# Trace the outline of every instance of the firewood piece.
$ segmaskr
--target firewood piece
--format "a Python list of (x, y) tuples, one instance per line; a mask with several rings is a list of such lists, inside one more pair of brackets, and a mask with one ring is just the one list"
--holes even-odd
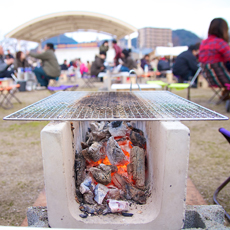
[(85, 177), (85, 168), (86, 164), (85, 159), (83, 156), (82, 152), (79, 152), (79, 154), (76, 150), (75, 159), (75, 166), (76, 182), (76, 187), (80, 186), (80, 185), (83, 181)]
[(120, 136), (122, 137), (126, 135), (127, 127), (124, 123), (125, 122), (119, 121), (114, 121), (110, 123), (109, 126), (109, 131), (112, 136), (116, 137)]
[(82, 153), (85, 159), (89, 162), (94, 161), (92, 162), (96, 162), (100, 160), (100, 159), (104, 159), (105, 158), (105, 154), (104, 153), (100, 151), (102, 147), (102, 145), (100, 143), (96, 142), (94, 142), (90, 147), (83, 150), (82, 149)]
[(85, 203), (94, 205), (92, 204), (95, 204), (95, 201), (93, 200), (94, 196), (93, 192), (89, 191), (87, 193), (83, 194), (84, 202)]
[(114, 165), (118, 166), (119, 165), (123, 165), (127, 163), (128, 161), (128, 160), (122, 150), (118, 144), (115, 140), (113, 136), (111, 136), (107, 142), (107, 145), (106, 150), (108, 158), (111, 164)]
[(106, 185), (110, 183), (111, 181), (111, 170), (109, 166), (102, 164), (101, 164), (97, 167), (92, 167), (88, 170), (92, 173), (93, 178), (99, 183)]
[(130, 156), (130, 165), (128, 166), (127, 167), (128, 174), (132, 174), (133, 178), (133, 179), (136, 183), (135, 184), (137, 188), (143, 188), (145, 185), (145, 156), (144, 149), (141, 148), (137, 146), (135, 146), (131, 149)]
[(123, 201), (119, 200), (108, 199), (107, 201), (112, 213), (120, 212), (124, 211), (128, 211), (129, 209), (129, 203), (127, 201)]
[(108, 189), (107, 187), (99, 183), (99, 185), (98, 183), (94, 191), (95, 196), (94, 199), (98, 204), (102, 204), (103, 201), (106, 195), (107, 195)]
[(130, 139), (133, 145), (135, 146), (139, 146), (141, 148), (145, 148), (146, 142), (146, 138), (142, 135), (141, 134), (141, 133), (136, 132), (132, 130), (130, 134)]
[(124, 188), (124, 186), (125, 186), (127, 182), (124, 177), (120, 175), (117, 173), (115, 173), (112, 178), (112, 182), (114, 183), (116, 187), (120, 189)]
[(89, 145), (87, 143), (83, 142), (81, 142), (81, 145), (82, 149), (85, 149), (89, 147)]
[(145, 192), (141, 190), (136, 188), (130, 184), (128, 182), (125, 186), (127, 194), (127, 197), (128, 195), (127, 200), (128, 198), (129, 197), (132, 197), (130, 198), (140, 204), (145, 204), (146, 202), (146, 197)]

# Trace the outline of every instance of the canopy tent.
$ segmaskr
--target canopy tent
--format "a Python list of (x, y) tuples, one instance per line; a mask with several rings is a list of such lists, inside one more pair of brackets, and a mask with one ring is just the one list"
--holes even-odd
[(158, 46), (160, 47), (156, 47), (155, 54), (155, 56), (177, 56), (181, 53), (187, 50), (188, 48), (188, 46), (184, 46), (168, 47), (164, 47)]
[(114, 36), (118, 39), (137, 31), (138, 29), (118, 19), (106, 15), (95, 13), (90, 12), (72, 11), (69, 12), (63, 12), (55, 13), (47, 15), (34, 19), (23, 24), (5, 35), (6, 38), (15, 38), (19, 40), (24, 40), (36, 42), (41, 42), (49, 38), (62, 34), (69, 32), (82, 31), (93, 31), (103, 33)]

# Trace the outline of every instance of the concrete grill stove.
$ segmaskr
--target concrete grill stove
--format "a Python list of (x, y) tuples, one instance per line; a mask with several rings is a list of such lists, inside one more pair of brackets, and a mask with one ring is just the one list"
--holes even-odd
[[(180, 229), (183, 225), (185, 210), (186, 186), (190, 138), (189, 129), (179, 121), (184, 120), (227, 120), (227, 117), (193, 103), (166, 91), (159, 91), (155, 92), (60, 92), (31, 105), (4, 118), (6, 120), (52, 120), (41, 132), (41, 138), (47, 202), (49, 223), (51, 227), (76, 228), (100, 229)], [(85, 135), (89, 126), (89, 121), (129, 121), (144, 132), (147, 140), (147, 162), (148, 170), (146, 183), (151, 193), (144, 205), (140, 205), (135, 209), (130, 210), (134, 215), (128, 218), (120, 215), (91, 216), (83, 220), (80, 216), (79, 204), (75, 200), (75, 173), (74, 169), (75, 151), (81, 151), (81, 141), (85, 141)]]

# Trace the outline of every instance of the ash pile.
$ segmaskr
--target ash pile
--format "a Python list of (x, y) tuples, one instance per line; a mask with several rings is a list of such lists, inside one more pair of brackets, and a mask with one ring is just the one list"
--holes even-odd
[(79, 215), (83, 218), (93, 215), (105, 215), (115, 213), (125, 216), (132, 216), (133, 214), (129, 212), (131, 206), (138, 204), (142, 205), (146, 203), (146, 199), (150, 195), (146, 185), (147, 166), (146, 155), (146, 139), (142, 130), (136, 128), (128, 122), (122, 121), (102, 122), (91, 122), (87, 132), (85, 142), (81, 142), (82, 150), (78, 153), (76, 151), (75, 162), (76, 194), (76, 201), (80, 204), (79, 209), (84, 213)]

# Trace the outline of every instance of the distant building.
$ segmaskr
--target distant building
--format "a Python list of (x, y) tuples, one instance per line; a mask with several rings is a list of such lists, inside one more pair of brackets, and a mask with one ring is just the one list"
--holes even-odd
[(170, 46), (172, 43), (172, 30), (170, 29), (159, 28), (145, 27), (147, 28), (142, 28), (138, 30), (138, 44), (140, 48), (150, 48), (154, 49), (158, 46)]

